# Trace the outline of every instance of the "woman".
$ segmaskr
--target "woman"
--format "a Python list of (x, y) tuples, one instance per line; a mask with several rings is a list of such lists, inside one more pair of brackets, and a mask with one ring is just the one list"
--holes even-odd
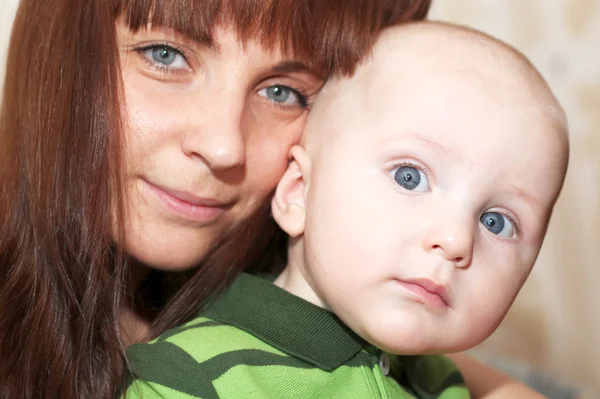
[(309, 106), (327, 75), (351, 72), (382, 27), (404, 20), (424, 18), (430, 1), (321, 1), (105, 0), (68, 1), (62, 0), (23, 0), (19, 8), (10, 45), (0, 121), (0, 305), (0, 397), (110, 398), (121, 386), (124, 346), (147, 336), (152, 322), (154, 335), (186, 319), (200, 302), (223, 286), (237, 271), (225, 266), (264, 250), (264, 242), (252, 248), (236, 248), (236, 242), (226, 239), (273, 227), (238, 223), (243, 220), (262, 220), (260, 207), (286, 166), (287, 149), (299, 138)]

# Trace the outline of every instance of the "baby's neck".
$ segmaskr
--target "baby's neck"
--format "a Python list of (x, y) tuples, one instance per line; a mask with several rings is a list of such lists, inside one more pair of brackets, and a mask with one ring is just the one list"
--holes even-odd
[(301, 271), (291, 260), (283, 271), (274, 282), (274, 284), (296, 296), (297, 296), (319, 307), (329, 310), (328, 307), (314, 290), (310, 283), (303, 275)]

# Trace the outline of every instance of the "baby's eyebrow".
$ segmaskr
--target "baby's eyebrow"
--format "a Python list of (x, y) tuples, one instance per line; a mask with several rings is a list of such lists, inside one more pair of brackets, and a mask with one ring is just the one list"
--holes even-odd
[(512, 184), (509, 183), (507, 184), (518, 197), (522, 199), (530, 205), (533, 210), (537, 213), (536, 203), (532, 196), (528, 194), (528, 193), (516, 186)]
[(408, 132), (410, 133), (383, 140), (378, 143), (380, 146), (384, 146), (398, 142), (410, 140), (414, 140), (420, 142), (433, 149), (437, 151), (442, 151), (445, 155), (451, 152), (449, 148), (443, 144), (437, 141), (432, 140), (424, 137), (420, 134), (415, 132)]
[(423, 142), (427, 145), (444, 153), (450, 153), (450, 149), (443, 144), (439, 142), (427, 139), (427, 138), (417, 136), (413, 136), (418, 140)]

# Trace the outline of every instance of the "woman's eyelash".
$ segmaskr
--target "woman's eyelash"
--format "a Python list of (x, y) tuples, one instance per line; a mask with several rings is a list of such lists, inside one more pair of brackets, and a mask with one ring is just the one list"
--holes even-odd
[(165, 48), (175, 52), (179, 54), (187, 61), (187, 57), (186, 57), (184, 49), (175, 45), (165, 42), (155, 42), (153, 43), (147, 44), (136, 47), (134, 47), (134, 50), (142, 53), (149, 50), (159, 48)]
[(148, 57), (145, 53), (151, 50), (162, 48), (167, 49), (181, 56), (185, 62), (189, 64), (188, 59), (186, 55), (185, 50), (179, 47), (169, 43), (163, 42), (156, 42), (136, 47), (134, 47), (134, 51), (139, 54), (142, 59), (148, 66), (156, 71), (164, 73), (175, 74), (185, 72), (185, 70), (178, 68), (173, 68), (166, 65), (162, 65)]
[[(299, 101), (301, 107), (305, 108), (309, 108), (309, 98), (306, 92), (303, 90), (299, 88), (290, 87), (291, 90), (295, 92), (298, 97)], [(310, 103), (312, 104), (312, 100)]]
[[(306, 90), (284, 83), (274, 83), (265, 85), (260, 89), (257, 92), (265, 101), (274, 106), (285, 111), (301, 109), (310, 109), (314, 95), (307, 95)], [(286, 102), (289, 97), (285, 97), (281, 103), (276, 99), (270, 98), (269, 91), (276, 88), (279, 90), (283, 90), (295, 97), (295, 104), (290, 104)], [(269, 80), (273, 79), (277, 79), (277, 77), (269, 77)]]
[[(294, 93), (298, 98), (299, 105), (301, 108), (305, 108), (309, 109), (311, 104), (312, 104), (312, 100), (309, 100), (309, 97), (305, 90), (287, 85), (280, 85), (286, 87)], [(287, 107), (286, 106), (282, 104), (277, 104), (276, 102), (276, 105), (280, 106), (283, 108)]]

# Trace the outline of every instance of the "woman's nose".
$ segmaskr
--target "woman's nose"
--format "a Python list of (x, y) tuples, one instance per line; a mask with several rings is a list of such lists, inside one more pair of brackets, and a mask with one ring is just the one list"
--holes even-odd
[(453, 263), (458, 267), (466, 267), (470, 265), (472, 259), (474, 243), (474, 231), (476, 226), (466, 218), (445, 218), (445, 220), (438, 220), (429, 227), (423, 238), (423, 247), (426, 251), (436, 253)]
[(191, 117), (195, 122), (190, 124), (189, 130), (185, 135), (182, 144), (183, 151), (187, 156), (199, 158), (212, 170), (219, 170), (228, 169), (243, 165), (245, 161), (245, 142), (243, 122), (244, 105), (231, 100), (233, 94), (219, 96), (226, 99), (219, 104), (217, 100), (210, 107), (206, 107), (207, 112), (199, 112)]

